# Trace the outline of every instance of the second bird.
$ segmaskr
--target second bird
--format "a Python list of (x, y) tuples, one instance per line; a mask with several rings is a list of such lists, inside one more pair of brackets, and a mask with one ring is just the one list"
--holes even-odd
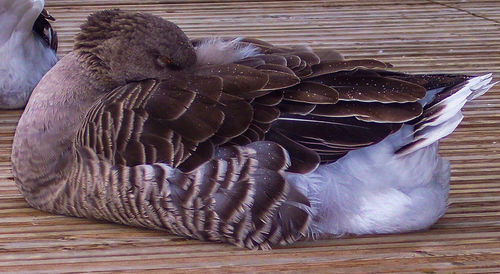
[(56, 51), (58, 42), (56, 33), (51, 26), (49, 22), (55, 20), (44, 8), (44, 0), (0, 0), (0, 54), (1, 58), (0, 65), (0, 109), (14, 109), (23, 108), (26, 104), (33, 90), (43, 76), (57, 61)]

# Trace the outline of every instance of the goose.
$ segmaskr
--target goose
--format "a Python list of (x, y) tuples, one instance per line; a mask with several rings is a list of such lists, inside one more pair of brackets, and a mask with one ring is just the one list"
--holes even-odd
[(178, 26), (164, 19), (145, 13), (105, 10), (90, 15), (75, 40), (73, 51), (61, 59), (44, 77), (35, 89), (18, 124), (11, 154), (14, 179), (20, 191), (32, 207), (56, 214), (88, 218), (159, 230), (200, 240), (222, 242), (252, 249), (267, 249), (306, 238), (318, 239), (329, 236), (398, 233), (427, 229), (446, 212), (450, 177), (450, 164), (438, 155), (438, 141), (453, 131), (462, 120), (461, 108), (467, 102), (485, 93), (493, 84), (491, 75), (409, 74), (395, 71), (389, 63), (368, 59), (344, 59), (337, 51), (299, 46), (278, 46), (253, 38), (211, 38), (190, 40)]
[(0, 0), (0, 24), (2, 28), (0, 31), (0, 55), (3, 59), (0, 63), (0, 109), (17, 109), (25, 106), (31, 93), (42, 77), (58, 60), (56, 55), (57, 47), (57, 36), (49, 22), (55, 20), (44, 8), (44, 0)]

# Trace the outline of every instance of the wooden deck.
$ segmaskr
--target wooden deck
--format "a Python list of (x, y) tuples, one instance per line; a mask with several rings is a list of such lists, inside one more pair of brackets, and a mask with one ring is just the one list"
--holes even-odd
[[(12, 138), (21, 111), (0, 112), (0, 271), (44, 272), (169, 270), (179, 272), (212, 272), (227, 271), (250, 272), (288, 271), (297, 272), (351, 272), (421, 272), (443, 271), (448, 272), (500, 272), (500, 84), (465, 108), (465, 119), (457, 131), (442, 143), (441, 153), (452, 162), (451, 194), (449, 212), (429, 231), (408, 234), (344, 238), (301, 243), (268, 251), (249, 251), (226, 245), (188, 240), (164, 233), (81, 219), (51, 215), (29, 208), (18, 191), (11, 177), (9, 157)], [(58, 20), (55, 25), (60, 37), (60, 56), (66, 54), (72, 47), (73, 37), (88, 13), (105, 8), (118, 8), (149, 12), (168, 18), (178, 24), (192, 37), (213, 35), (224, 36), (253, 36), (278, 44), (297, 43), (338, 49), (349, 57), (375, 57), (392, 63), (402, 70), (413, 72), (493, 72), (498, 80), (500, 76), (500, 0), (422, 0), (266, 1), (205, 1), (59, 0), (47, 0), (46, 7)]]

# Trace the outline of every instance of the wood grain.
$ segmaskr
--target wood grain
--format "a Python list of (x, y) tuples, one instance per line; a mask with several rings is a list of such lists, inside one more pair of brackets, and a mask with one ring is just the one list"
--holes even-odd
[[(327, 272), (433, 272), (500, 272), (500, 86), (496, 86), (487, 94), (464, 108), (465, 119), (456, 132), (442, 142), (441, 153), (451, 161), (452, 169), (450, 206), (446, 215), (428, 231), (398, 235), (351, 237), (300, 243), (270, 251), (249, 251), (226, 245), (187, 240), (164, 233), (81, 219), (52, 215), (29, 208), (18, 191), (11, 177), (9, 155), (13, 136), (21, 111), (0, 111), (0, 272), (27, 272), (122, 271), (134, 272), (147, 270), (181, 272), (211, 272), (232, 271), (245, 272), (304, 271)], [(70, 51), (79, 26), (90, 12), (106, 8), (118, 8), (149, 12), (165, 17), (178, 24), (192, 37), (210, 36), (253, 36), (278, 44), (307, 44), (317, 48), (334, 47), (349, 57), (373, 57), (392, 63), (401, 70), (412, 72), (492, 72), (500, 79), (500, 2), (496, 0), (417, 0), (273, 1), (217, 1), (201, 0), (179, 1), (85, 0), (81, 1), (47, 0), (45, 5), (58, 20), (55, 25), (60, 37), (60, 57)]]

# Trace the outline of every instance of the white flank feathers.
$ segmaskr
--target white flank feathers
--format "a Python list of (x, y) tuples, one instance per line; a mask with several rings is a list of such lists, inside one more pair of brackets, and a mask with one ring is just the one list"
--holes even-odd
[(251, 45), (243, 46), (237, 43), (242, 39), (238, 38), (230, 40), (225, 40), (221, 38), (210, 38), (204, 40), (196, 47), (197, 59), (197, 63), (201, 65), (218, 64), (226, 64), (238, 61), (239, 60), (259, 54), (259, 49)]
[(449, 163), (436, 155), (439, 147), (435, 144), (408, 155), (399, 156), (394, 153), (400, 146), (409, 141), (410, 132), (414, 129), (410, 126), (404, 126), (401, 130), (377, 144), (365, 148), (350, 152), (335, 163), (320, 166), (313, 172), (306, 175), (287, 173), (287, 180), (291, 183), (310, 199), (313, 215), (313, 221), (310, 231), (311, 235), (332, 234), (336, 235), (351, 234), (393, 233), (412, 231), (426, 228), (433, 224), (445, 212), (447, 205), (449, 173)]

